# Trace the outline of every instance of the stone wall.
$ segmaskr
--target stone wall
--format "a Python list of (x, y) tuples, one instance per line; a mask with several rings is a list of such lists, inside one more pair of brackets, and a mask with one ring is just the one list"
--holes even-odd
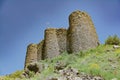
[(67, 30), (62, 28), (58, 29), (56, 29), (57, 40), (58, 42), (59, 48), (59, 52), (62, 53), (66, 51), (67, 51)]
[(43, 59), (44, 59), (43, 54), (43, 50), (44, 40), (42, 40), (39, 44), (38, 42), (37, 49), (37, 61), (39, 61)]
[(76, 53), (82, 50), (86, 50), (92, 48), (96, 48), (94, 47), (98, 46), (99, 41), (98, 38), (94, 25), (90, 17), (87, 13), (79, 11), (74, 11), (76, 12), (71, 13), (69, 17), (69, 26), (68, 30), (66, 29), (61, 28), (59, 29), (49, 28), (45, 30), (44, 41), (43, 39), (40, 43), (36, 44), (30, 44), (27, 49), (27, 51), (25, 63), (25, 68), (27, 64), (38, 61), (43, 60), (48, 58), (52, 58), (59, 55), (64, 52), (67, 51), (69, 53)]

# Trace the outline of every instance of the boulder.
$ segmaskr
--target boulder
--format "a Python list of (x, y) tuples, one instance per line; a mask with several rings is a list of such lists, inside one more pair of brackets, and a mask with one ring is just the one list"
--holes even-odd
[(120, 48), (120, 46), (118, 45), (113, 45), (113, 48), (116, 49)]
[(44, 68), (43, 64), (38, 63), (34, 62), (32, 64), (31, 62), (28, 66), (27, 64), (27, 69), (25, 70), (27, 74), (28, 73), (29, 75), (29, 71), (31, 71), (35, 73), (36, 75), (36, 73), (40, 73), (43, 69)]

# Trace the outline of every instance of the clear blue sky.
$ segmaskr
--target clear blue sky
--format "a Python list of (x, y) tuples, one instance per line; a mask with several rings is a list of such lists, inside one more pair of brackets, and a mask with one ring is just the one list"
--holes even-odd
[(44, 30), (48, 27), (53, 27), (57, 28), (61, 27), (66, 28), (68, 27), (68, 17), (70, 13), (76, 10), (80, 10), (88, 12), (91, 16), (97, 31), (99, 38), (100, 42), (103, 43), (107, 36), (109, 35), (118, 34), (116, 35), (120, 36), (120, 0), (0, 0), (0, 75), (3, 75), (8, 74), (17, 70), (19, 70), (23, 69), (26, 52), (26, 48), (28, 44), (33, 43), (37, 43), (39, 42), (43, 39), (44, 35)]

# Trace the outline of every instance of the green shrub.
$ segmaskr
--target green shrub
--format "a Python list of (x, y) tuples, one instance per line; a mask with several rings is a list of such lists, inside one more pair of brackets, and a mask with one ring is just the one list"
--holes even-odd
[(112, 36), (110, 36), (106, 39), (105, 44), (112, 45), (120, 45), (120, 38), (116, 35)]
[(29, 77), (34, 77), (35, 73), (33, 71), (29, 71)]

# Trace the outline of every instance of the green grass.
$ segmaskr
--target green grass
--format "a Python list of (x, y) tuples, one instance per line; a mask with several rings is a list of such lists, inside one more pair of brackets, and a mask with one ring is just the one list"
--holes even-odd
[(17, 78), (21, 78), (21, 76), (20, 76), (23, 72), (23, 70), (19, 70), (9, 75), (4, 76), (2, 77), (1, 75), (0, 80), (15, 80)]
[[(86, 74), (98, 76), (102, 76), (105, 80), (112, 80), (113, 78), (117, 78), (115, 79), (120, 80), (120, 75), (119, 77), (120, 73), (120, 49), (113, 49), (112, 45), (101, 45), (97, 47), (98, 48), (88, 50), (86, 51), (82, 51), (76, 54), (70, 54), (66, 53), (66, 52), (52, 59), (49, 59), (41, 61), (39, 62), (47, 66), (46, 69), (45, 69), (40, 73), (42, 74), (36, 75), (30, 79), (33, 80), (44, 80), (49, 77), (52, 76), (56, 76), (54, 77), (60, 76), (54, 72), (54, 67), (58, 61), (63, 63), (63, 64), (67, 65), (66, 68), (68, 67), (72, 67), (75, 68), (79, 70), (79, 72), (84, 72)], [(24, 79), (22, 80), (26, 80), (28, 79)]]

